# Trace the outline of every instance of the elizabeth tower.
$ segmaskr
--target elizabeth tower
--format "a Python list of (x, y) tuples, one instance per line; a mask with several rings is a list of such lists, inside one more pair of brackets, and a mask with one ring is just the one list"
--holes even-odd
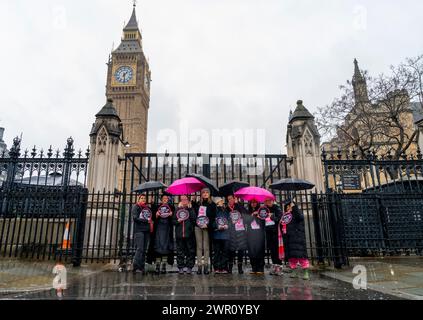
[(127, 25), (123, 30), (123, 37), (118, 48), (112, 52), (111, 57), (108, 63), (108, 69), (106, 91), (106, 95), (108, 99), (112, 99), (114, 105), (123, 124), (123, 132), (124, 138), (131, 145), (124, 151), (132, 153), (139, 153), (146, 152), (148, 115), (150, 96), (150, 88), (151, 74), (148, 63), (143, 51), (142, 44), (142, 38), (136, 17), (135, 4), (132, 15)]

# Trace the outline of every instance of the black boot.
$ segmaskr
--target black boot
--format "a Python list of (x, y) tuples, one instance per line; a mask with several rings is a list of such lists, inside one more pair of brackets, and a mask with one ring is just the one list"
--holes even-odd
[(162, 274), (166, 274), (167, 273), (166, 268), (166, 263), (164, 263), (162, 264), (162, 268), (161, 272)]
[(244, 272), (242, 267), (242, 263), (239, 263), (238, 266), (238, 272), (239, 274), (243, 274)]
[(232, 274), (233, 264), (229, 264), (228, 269), (228, 273), (231, 274)]
[(202, 267), (200, 264), (197, 269), (197, 274), (200, 275), (202, 274)]
[(156, 267), (155, 274), (159, 275), (160, 273), (160, 263), (156, 263)]
[(208, 265), (205, 265), (204, 268), (204, 274), (206, 275), (210, 274), (209, 270)]

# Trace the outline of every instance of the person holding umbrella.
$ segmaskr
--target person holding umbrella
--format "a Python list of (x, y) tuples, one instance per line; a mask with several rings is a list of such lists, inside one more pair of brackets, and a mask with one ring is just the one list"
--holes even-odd
[(269, 199), (275, 200), (275, 196), (266, 189), (252, 186), (243, 188), (234, 193), (236, 196), (244, 200), (250, 201), (249, 206), (249, 211), (251, 215), (247, 217), (246, 221), (247, 229), (247, 235), (248, 253), (252, 266), (252, 274), (263, 274), (265, 262), (264, 263), (265, 251), (265, 230), (266, 222), (272, 221), (269, 214), (269, 209), (264, 206), (260, 207), (258, 202), (263, 202)]
[(248, 253), (252, 267), (252, 271), (251, 274), (264, 274), (265, 259), (265, 220), (260, 219), (258, 216), (259, 204), (257, 200), (253, 199), (249, 203), (249, 208), (250, 216), (246, 217), (247, 231), (247, 241)]
[[(284, 204), (284, 212), (280, 220), (278, 231), (279, 255), (281, 259), (288, 259), (291, 270), (294, 270), (291, 276), (296, 277), (298, 276), (296, 270), (298, 264), (300, 264), (304, 271), (304, 276), (302, 277), (306, 280), (309, 279), (309, 274), (308, 270), (309, 266), (307, 251), (305, 232), (304, 216), (297, 206), (292, 200), (288, 199)], [(313, 189), (316, 185), (306, 180), (291, 178), (284, 178), (270, 185), (270, 188), (282, 191), (293, 192)]]
[(192, 269), (195, 264), (195, 243), (194, 230), (195, 220), (196, 220), (194, 211), (187, 195), (181, 195), (177, 211), (173, 216), (173, 222), (175, 226), (175, 232), (177, 256), (177, 263), (179, 274), (183, 274), (185, 271), (188, 275), (192, 273)]
[(303, 277), (304, 280), (309, 280), (309, 262), (307, 252), (305, 230), (304, 215), (293, 201), (287, 200), (284, 205), (284, 212), (280, 220), (279, 229), (280, 234), (282, 234), (283, 243), (280, 243), (280, 251), (287, 255), (290, 267), (293, 271), (291, 275), (292, 278), (298, 277), (297, 266), (300, 265), (304, 272)]
[(145, 264), (147, 249), (149, 245), (151, 235), (154, 229), (152, 217), (152, 212), (150, 206), (147, 205), (145, 193), (138, 196), (137, 203), (131, 208), (131, 214), (134, 224), (134, 230), (133, 228), (135, 247), (136, 245), (136, 252), (134, 257), (133, 266), (133, 271), (135, 274), (138, 270), (145, 274)]
[[(138, 185), (132, 192), (148, 194), (152, 191), (154, 199), (158, 199), (158, 191), (167, 188), (167, 185), (159, 181), (150, 180), (145, 182)], [(152, 215), (152, 219), (154, 226), (154, 232), (150, 236), (149, 244), (147, 249), (148, 253), (146, 257), (146, 264), (152, 264), (156, 259), (155, 255), (156, 255), (155, 247), (156, 239), (155, 240), (156, 232), (156, 217), (155, 213), (157, 208), (157, 204), (151, 206), (153, 214)], [(156, 203), (156, 201), (153, 202)]]
[[(164, 193), (161, 196), (161, 203), (155, 206), (153, 211), (155, 214), (155, 224), (154, 249), (156, 260), (156, 274), (166, 274), (166, 264), (173, 265), (174, 239), (173, 225), (173, 221), (172, 221), (175, 210), (174, 206), (169, 202), (169, 196)], [(160, 271), (160, 263), (162, 263), (162, 267)]]
[(210, 190), (207, 186), (201, 190), (201, 197), (199, 202), (193, 204), (194, 209), (196, 214), (195, 237), (196, 241), (196, 252), (198, 269), (197, 270), (197, 274), (201, 274), (204, 272), (206, 275), (210, 273), (209, 268), (209, 262), (211, 247), (210, 239), (212, 238), (211, 234), (211, 228), (209, 228), (209, 223), (215, 220), (216, 212), (216, 204), (212, 202)]
[(247, 249), (247, 231), (245, 223), (247, 214), (247, 212), (244, 206), (236, 202), (236, 197), (233, 195), (228, 195), (227, 198), (228, 204), (226, 210), (229, 214), (230, 217), (229, 222), (229, 233), (230, 237), (229, 244), (229, 265), (228, 272), (232, 274), (233, 265), (235, 256), (237, 257), (238, 269), (238, 274), (243, 274), (242, 264), (245, 253)]

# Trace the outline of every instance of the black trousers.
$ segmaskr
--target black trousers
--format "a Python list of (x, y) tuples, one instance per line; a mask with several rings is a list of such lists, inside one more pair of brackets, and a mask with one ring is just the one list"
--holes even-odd
[(230, 251), (229, 254), (229, 264), (231, 265), (235, 264), (234, 263), (235, 256), (237, 259), (237, 263), (239, 264), (243, 263), (243, 261), (245, 254), (245, 250), (238, 250), (236, 251)]
[(213, 241), (213, 266), (215, 270), (228, 270), (229, 258), (229, 244), (230, 246), (229, 240), (215, 239)]
[(264, 269), (265, 263), (263, 258), (254, 258), (250, 257), (250, 262), (252, 266), (252, 271), (255, 272), (264, 272)]
[(272, 264), (280, 265), (283, 263), (282, 262), (279, 258), (278, 237), (278, 235), (277, 230), (266, 230), (266, 246), (269, 251), (271, 256)]
[(177, 238), (176, 241), (177, 261), (177, 265), (179, 269), (185, 268), (193, 268), (195, 264), (195, 253), (196, 251), (195, 238), (191, 237), (189, 238)]
[(139, 269), (144, 270), (147, 251), (148, 246), (149, 248), (150, 238), (150, 232), (148, 231), (146, 232), (140, 232), (135, 234), (134, 236), (134, 240), (136, 248), (136, 252), (134, 257), (133, 266), (134, 269)]

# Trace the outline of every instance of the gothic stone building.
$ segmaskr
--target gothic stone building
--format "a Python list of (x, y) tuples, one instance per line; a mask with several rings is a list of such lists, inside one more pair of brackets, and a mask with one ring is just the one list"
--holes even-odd
[[(342, 153), (347, 153), (355, 149), (360, 157), (359, 146), (365, 150), (370, 146), (379, 155), (385, 155), (388, 151), (395, 153), (398, 147), (395, 137), (401, 136), (397, 127), (382, 126), (380, 123), (386, 123), (386, 111), (393, 109), (398, 110), (400, 124), (404, 131), (404, 135), (407, 140), (412, 140), (411, 146), (407, 149), (406, 154), (415, 154), (418, 143), (417, 136), (413, 137), (414, 132), (418, 127), (418, 120), (423, 114), (421, 103), (412, 103), (406, 90), (398, 90), (389, 92), (384, 100), (380, 100), (374, 103), (370, 101), (366, 80), (358, 65), (356, 58), (354, 61), (354, 74), (352, 80), (355, 106), (345, 119), (335, 138), (322, 146), (329, 152), (336, 152), (339, 147)], [(359, 141), (357, 146), (352, 140), (352, 137), (359, 137)]]

